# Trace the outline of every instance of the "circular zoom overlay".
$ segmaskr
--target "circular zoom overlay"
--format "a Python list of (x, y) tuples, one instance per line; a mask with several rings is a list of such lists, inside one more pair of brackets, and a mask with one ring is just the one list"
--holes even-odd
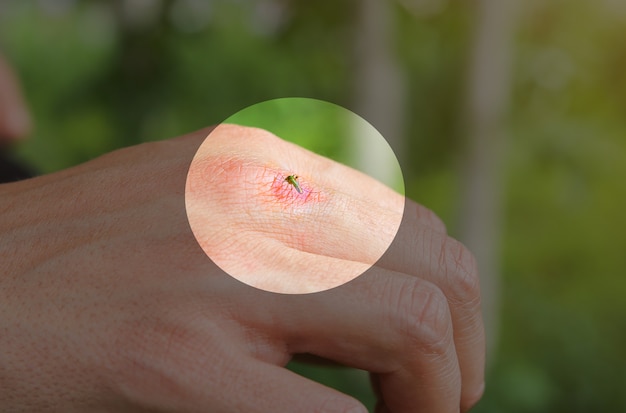
[(231, 276), (253, 287), (277, 293), (298, 294), (318, 292), (339, 286), (357, 277), (375, 264), (391, 244), (399, 228), (404, 208), (404, 182), (398, 161), (385, 139), (365, 120), (345, 108), (320, 100), (304, 98), (283, 98), (263, 102), (243, 109), (212, 130), (198, 150), (189, 169), (185, 192), (186, 212), (195, 238), (211, 260)]

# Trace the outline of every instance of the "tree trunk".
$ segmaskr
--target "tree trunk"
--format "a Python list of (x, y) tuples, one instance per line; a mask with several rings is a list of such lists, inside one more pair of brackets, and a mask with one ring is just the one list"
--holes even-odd
[(479, 267), (483, 297), (483, 307), (487, 336), (488, 359), (493, 355), (497, 342), (499, 317), (500, 275), (499, 247), (500, 243), (503, 178), (506, 154), (505, 147), (507, 134), (505, 124), (510, 99), (512, 47), (514, 28), (514, 10), (515, 0), (478, 0), (472, 46), (468, 72), (466, 101), (464, 119), (466, 146), (465, 158), (463, 159), (462, 188), (460, 207), (460, 238), (475, 255)]
[[(397, 156), (404, 152), (402, 143), (405, 108), (405, 79), (393, 54), (391, 2), (384, 0), (361, 0), (360, 5), (355, 43), (354, 103), (352, 108), (370, 123), (385, 137)], [(356, 162), (357, 168), (387, 184), (395, 179), (390, 174), (397, 170), (396, 159), (390, 159), (374, 145), (365, 143), (363, 129), (355, 125), (352, 132), (354, 137)]]

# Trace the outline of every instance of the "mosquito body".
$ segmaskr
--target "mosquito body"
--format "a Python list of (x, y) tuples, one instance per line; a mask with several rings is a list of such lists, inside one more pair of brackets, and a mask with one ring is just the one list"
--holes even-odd
[(293, 185), (297, 192), (301, 194), (303, 193), (303, 192), (297, 180), (299, 176), (295, 175), (290, 175), (285, 178), (285, 179), (289, 184)]

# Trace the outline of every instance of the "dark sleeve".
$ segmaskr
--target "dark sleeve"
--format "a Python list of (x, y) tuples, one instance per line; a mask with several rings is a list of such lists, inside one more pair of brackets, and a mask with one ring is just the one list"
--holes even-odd
[(33, 177), (34, 175), (33, 171), (28, 167), (20, 163), (11, 157), (10, 157), (8, 153), (0, 151), (0, 183), (5, 183), (17, 181)]

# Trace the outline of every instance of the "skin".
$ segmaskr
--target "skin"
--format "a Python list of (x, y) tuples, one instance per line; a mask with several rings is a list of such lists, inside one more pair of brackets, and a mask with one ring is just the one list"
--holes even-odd
[[(202, 249), (219, 267), (246, 284), (274, 292), (285, 293), (306, 293), (322, 291), (348, 282), (367, 270), (381, 257), (395, 236), (402, 217), (404, 199), (386, 187), (357, 172), (282, 140), (264, 130), (239, 128), (231, 125), (219, 125), (209, 136), (199, 149), (191, 164), (186, 183), (185, 205), (191, 228)], [(370, 194), (386, 202), (378, 208), (370, 208), (371, 198), (359, 195), (340, 180), (343, 173), (352, 175), (354, 180), (364, 180), (371, 183)], [(346, 226), (375, 221), (379, 224), (378, 237), (367, 240), (354, 240), (359, 248), (353, 251), (344, 245), (359, 235)], [(293, 175), (284, 176), (283, 171), (289, 169), (294, 162), (309, 178), (300, 186)], [(361, 214), (348, 220), (337, 218), (342, 214), (351, 214), (348, 209), (357, 209)], [(219, 204), (212, 201), (216, 194), (222, 194)], [(262, 145), (277, 144), (271, 151)], [(332, 174), (324, 173), (331, 168), (335, 169)], [(292, 181), (298, 185), (294, 190)]]
[[(202, 130), (180, 138), (123, 149), (71, 169), (25, 181), (0, 186), (0, 405), (4, 412), (332, 412), (364, 411), (358, 401), (287, 371), (284, 366), (294, 354), (307, 353), (369, 371), (379, 398), (378, 412), (456, 412), (468, 410), (483, 394), (484, 338), (477, 271), (471, 254), (459, 243), (446, 235), (445, 226), (430, 210), (402, 198), (366, 176), (283, 141), (264, 131), (227, 125), (210, 134), (211, 143), (198, 155), (210, 181), (185, 188), (191, 160), (210, 130)], [(252, 288), (230, 277), (208, 259), (200, 245), (209, 247), (210, 257), (232, 257), (234, 246), (229, 244), (229, 231), (244, 229), (268, 251), (248, 260), (250, 270), (261, 274), (303, 260), (318, 273), (330, 278), (347, 270), (367, 266), (380, 235), (401, 214), (403, 223), (388, 252), (367, 273), (344, 285), (322, 293), (301, 295), (275, 294)], [(308, 177), (319, 177), (315, 185), (323, 189), (317, 197), (285, 197), (277, 190), (258, 200), (255, 221), (245, 212), (251, 201), (250, 178), (275, 170), (287, 158), (293, 163), (281, 170), (298, 170)], [(198, 239), (188, 225), (184, 194), (205, 200), (204, 219), (219, 226)], [(321, 216), (334, 231), (318, 231), (313, 238), (292, 237), (293, 222), (271, 217), (284, 209), (305, 208), (298, 225), (313, 227)], [(329, 202), (345, 208), (326, 208)], [(245, 174), (233, 180), (233, 172)]]
[(32, 126), (30, 114), (24, 100), (22, 90), (17, 81), (17, 77), (14, 72), (0, 54), (0, 147), (9, 143), (25, 137), (30, 131)]

